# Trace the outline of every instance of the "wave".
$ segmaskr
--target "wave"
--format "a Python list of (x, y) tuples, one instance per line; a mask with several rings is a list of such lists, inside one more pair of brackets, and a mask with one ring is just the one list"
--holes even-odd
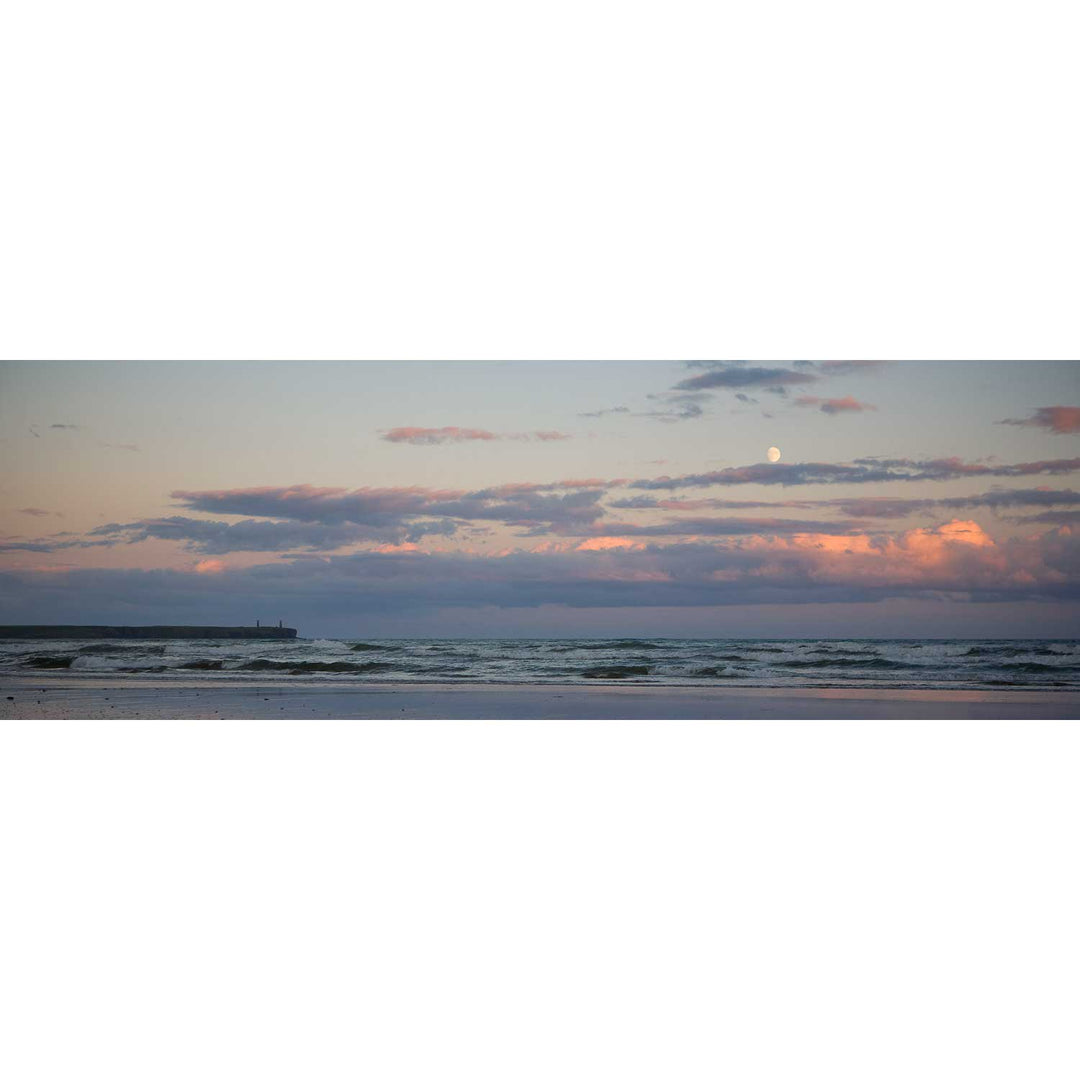
[(792, 668), (821, 667), (849, 667), (881, 669), (925, 669), (925, 665), (911, 665), (878, 657), (858, 659), (847, 658), (812, 660), (797, 660), (775, 663), (776, 667)]
[(581, 645), (569, 646), (567, 651), (588, 650), (599, 650), (599, 651), (632, 649), (641, 651), (650, 650), (661, 650), (665, 648), (663, 644), (637, 639), (616, 640), (590, 643)]
[(739, 673), (724, 669), (712, 667), (695, 670), (689, 673), (691, 677), (736, 678), (742, 677)]
[(359, 652), (374, 651), (402, 651), (402, 646), (381, 645), (366, 643), (353, 643), (349, 646), (351, 651)]
[(995, 670), (1010, 672), (1031, 673), (1041, 673), (1045, 672), (1064, 673), (1078, 670), (1076, 665), (1058, 665), (1033, 662), (1019, 662), (1021, 663), (1003, 664), (994, 665)]
[(1071, 656), (1075, 654), (1070, 650), (1063, 651), (1047, 647), (986, 646), (975, 646), (966, 651), (962, 656), (1007, 657), (1013, 657), (1027, 655), (1050, 656)]
[(81, 655), (110, 654), (137, 654), (163, 656), (165, 651), (166, 645), (120, 645), (101, 643), (81, 647), (77, 652)]
[(857, 649), (851, 649), (824, 647), (806, 646), (812, 650), (811, 655), (867, 657), (873, 658), (878, 656), (877, 650)]
[(981, 657), (1006, 656), (1012, 656), (1021, 655), (1029, 650), (1022, 650), (1012, 646), (975, 646), (968, 649), (962, 656)]
[(261, 659), (248, 662), (235, 670), (246, 671), (277, 671), (290, 674), (325, 673), (366, 673), (376, 671), (399, 670), (395, 665), (376, 663), (358, 663), (343, 661), (325, 662), (303, 661), (282, 662)]
[(23, 665), (40, 669), (63, 669), (70, 668), (75, 656), (71, 655), (65, 656), (39, 655), (27, 657), (23, 661)]
[(598, 679), (619, 679), (634, 676), (648, 675), (651, 669), (646, 666), (609, 665), (609, 666), (596, 667), (583, 670), (577, 673), (583, 678)]

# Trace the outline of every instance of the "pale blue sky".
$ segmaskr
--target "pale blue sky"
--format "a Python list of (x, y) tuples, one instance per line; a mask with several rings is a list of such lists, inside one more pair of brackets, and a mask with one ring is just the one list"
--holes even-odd
[[(829, 417), (760, 391), (748, 391), (760, 404), (742, 404), (729, 392), (717, 393), (701, 418), (671, 423), (621, 413), (590, 420), (578, 414), (620, 406), (641, 412), (665, 408), (647, 395), (665, 392), (688, 374), (683, 365), (669, 362), (508, 363), (31, 363), (0, 366), (0, 412), (7, 480), (17, 502), (46, 487), (61, 500), (90, 482), (114, 501), (113, 484), (159, 504), (169, 489), (304, 483), (333, 486), (422, 484), (470, 488), (519, 480), (552, 480), (585, 473), (607, 478), (746, 464), (763, 459), (768, 445), (780, 445), (786, 461), (842, 461), (864, 456), (1036, 459), (1066, 441), (1037, 428), (995, 425), (993, 421), (1052, 404), (1072, 404), (1080, 395), (1077, 364), (952, 362), (893, 363), (870, 374), (839, 375), (806, 392), (876, 403), (878, 411)], [(447, 445), (437, 449), (387, 444), (378, 431), (404, 425), (478, 427), (497, 432), (556, 429), (576, 436), (564, 443), (516, 443)], [(138, 452), (98, 446), (100, 442), (138, 445)], [(49, 428), (56, 423), (79, 425), (77, 433)], [(102, 471), (112, 471), (114, 480), (103, 484)]]
[[(284, 563), (297, 576), (317, 558), (346, 573), (425, 571), (399, 606), (382, 604), (381, 618), (399, 633), (431, 628), (476, 623), (457, 591), (452, 601), (424, 600), (441, 588), (437, 564), (377, 562), (383, 546), (407, 543), (438, 558), (520, 552), (535, 562), (519, 572), (538, 585), (520, 612), (520, 586), (485, 576), (487, 623), (501, 631), (602, 632), (624, 607), (640, 603), (653, 632), (700, 633), (710, 622), (693, 591), (680, 593), (684, 555), (706, 589), (731, 581), (715, 598), (725, 622), (753, 607), (752, 620), (807, 622), (819, 607), (855, 629), (889, 610), (898, 626), (916, 625), (909, 605), (972, 589), (1028, 626), (1051, 612), (1059, 628), (1074, 616), (1068, 500), (1019, 511), (982, 504), (909, 508), (898, 518), (852, 518), (837, 499), (938, 500), (1041, 488), (1070, 493), (1080, 441), (1070, 419), (1048, 424), (1000, 424), (1034, 418), (1038, 410), (1080, 404), (1080, 363), (910, 362), (853, 370), (787, 363), (708, 366), (667, 362), (252, 363), (12, 363), (0, 365), (0, 535), (0, 570), (26, 575), (9, 621), (34, 619), (33, 582), (55, 586), (67, 572), (70, 597), (129, 587), (137, 571), (212, 572), (222, 600), (246, 573), (277, 573)], [(635, 482), (759, 466), (770, 444), (782, 448), (782, 469), (805, 462), (838, 465), (872, 457), (917, 462), (948, 457), (985, 465), (1060, 462), (1022, 476), (964, 475), (962, 468), (943, 481), (746, 483), (634, 489)], [(420, 506), (400, 516), (397, 504), (314, 511), (273, 493), (252, 509), (250, 501), (177, 501), (169, 493), (295, 487), (424, 490)], [(585, 582), (636, 581), (641, 588), (575, 608), (535, 606), (581, 573)], [(494, 508), (476, 494), (499, 485), (536, 485), (583, 478), (627, 483), (584, 492), (564, 487)], [(979, 565), (968, 558), (978, 545), (934, 533), (914, 578), (911, 529), (937, 529), (953, 518), (978, 523)], [(475, 428), (506, 437), (424, 445), (385, 440), (388, 430)], [(733, 564), (756, 545), (779, 545), (770, 572), (796, 573), (775, 596), (760, 588), (762, 569)], [(747, 510), (613, 507), (643, 493), (660, 500), (743, 500), (763, 505)], [(325, 585), (312, 579), (288, 600), (331, 629), (347, 617), (302, 591)], [(791, 570), (792, 537), (798, 528), (823, 535), (815, 561)], [(676, 385), (711, 371), (745, 384), (688, 395)], [(1014, 579), (1012, 607), (988, 591), (996, 577)], [(837, 544), (855, 544), (867, 566), (828, 554)], [(1029, 516), (1049, 509), (1064, 532), (1042, 541), (1048, 525)], [(956, 626), (979, 620), (970, 604), (952, 609)], [(472, 493), (456, 509), (430, 490)], [(168, 601), (133, 606), (168, 621)], [(590, 563), (557, 563), (575, 544)], [(852, 402), (864, 407), (823, 413), (821, 402)], [(858, 607), (870, 574), (877, 602)], [(77, 573), (120, 574), (90, 586)], [(869, 554), (889, 547), (888, 571)], [(162, 519), (177, 519), (179, 533), (163, 533)], [(744, 516), (765, 521), (742, 534)], [(539, 440), (535, 432), (558, 432), (567, 438)], [(466, 564), (447, 563), (450, 580)], [(569, 577), (546, 581), (552, 567)], [(612, 542), (626, 549), (600, 556)], [(722, 561), (701, 564), (702, 551)]]

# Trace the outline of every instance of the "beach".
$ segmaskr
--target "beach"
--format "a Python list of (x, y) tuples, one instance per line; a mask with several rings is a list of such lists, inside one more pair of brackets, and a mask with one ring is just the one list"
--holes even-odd
[(176, 683), (42, 678), (33, 681), (9, 680), (0, 689), (0, 720), (426, 720), (691, 720), (890, 719), (933, 720), (960, 719), (1080, 719), (1080, 691), (1008, 691), (688, 687), (625, 685), (436, 685), (366, 684), (362, 686), (305, 684)]

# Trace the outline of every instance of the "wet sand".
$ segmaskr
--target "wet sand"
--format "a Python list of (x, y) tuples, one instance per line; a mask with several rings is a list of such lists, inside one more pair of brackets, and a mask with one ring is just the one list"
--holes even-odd
[(378, 719), (595, 719), (1080, 719), (1080, 692), (821, 689), (686, 688), (646, 686), (368, 685), (263, 685), (156, 683), (88, 681), (75, 684), (55, 679), (37, 679), (33, 683), (9, 680), (0, 690), (0, 719), (84, 720), (269, 719), (373, 720)]

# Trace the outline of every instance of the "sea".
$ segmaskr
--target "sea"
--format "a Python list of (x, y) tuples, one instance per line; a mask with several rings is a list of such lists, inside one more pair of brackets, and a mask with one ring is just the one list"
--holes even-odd
[(283, 641), (202, 639), (180, 640), (0, 640), (0, 680), (91, 679), (185, 682), (380, 684), (620, 684), (794, 688), (1080, 690), (1080, 639), (767, 639), (745, 638), (689, 639), (653, 638), (597, 639), (296, 639)]

